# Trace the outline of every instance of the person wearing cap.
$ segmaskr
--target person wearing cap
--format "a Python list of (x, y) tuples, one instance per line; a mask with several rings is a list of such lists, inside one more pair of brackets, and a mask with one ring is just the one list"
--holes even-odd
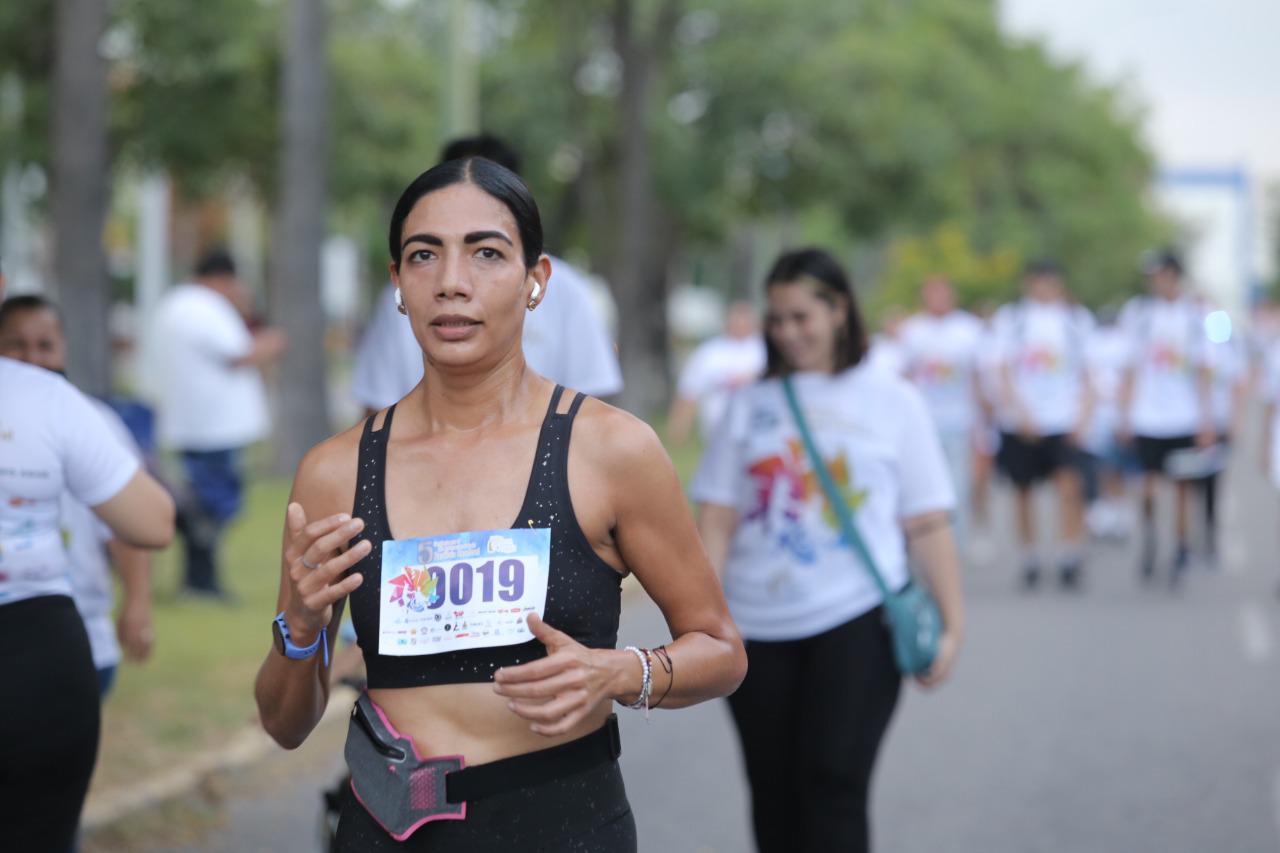
[(1064, 272), (1055, 262), (1039, 261), (1027, 266), (1023, 278), (1024, 298), (999, 310), (993, 320), (1000, 363), (1001, 391), (997, 415), (1002, 434), (996, 462), (1015, 487), (1023, 587), (1030, 589), (1038, 585), (1045, 556), (1038, 550), (1033, 501), (1033, 490), (1039, 482), (1051, 481), (1058, 501), (1059, 526), (1058, 565), (1062, 587), (1075, 590), (1082, 581), (1084, 534), (1083, 500), (1079, 458), (1082, 436), (1091, 416), (1092, 394), (1084, 351), (1095, 325), (1091, 312), (1069, 299)]
[(1119, 438), (1132, 441), (1143, 471), (1141, 511), (1142, 539), (1139, 573), (1143, 583), (1155, 579), (1157, 556), (1155, 517), (1155, 497), (1160, 482), (1172, 482), (1175, 502), (1175, 547), (1169, 575), (1171, 585), (1177, 585), (1189, 564), (1189, 481), (1171, 479), (1168, 464), (1179, 452), (1212, 446), (1217, 440), (1212, 411), (1210, 375), (1207, 363), (1207, 343), (1203, 326), (1204, 312), (1200, 302), (1183, 291), (1181, 260), (1173, 251), (1165, 251), (1149, 256), (1143, 264), (1149, 294), (1131, 299), (1121, 312), (1119, 323), (1129, 343), (1129, 358), (1121, 384)]

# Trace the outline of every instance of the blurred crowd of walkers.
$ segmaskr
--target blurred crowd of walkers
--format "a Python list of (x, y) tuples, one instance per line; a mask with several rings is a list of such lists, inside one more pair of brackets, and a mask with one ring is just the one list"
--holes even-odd
[[(676, 640), (668, 650), (629, 649), (613, 660), (620, 674), (635, 662), (637, 686), (600, 695), (571, 730), (585, 740), (613, 700), (647, 709), (651, 678), (686, 705), (724, 692), (738, 637), (715, 620), (724, 603), (745, 643), (748, 674), (729, 702), (745, 760), (759, 850), (869, 850), (867, 807), (874, 762), (907, 675), (932, 687), (947, 679), (964, 639), (961, 556), (979, 557), (993, 531), (989, 494), (997, 470), (1014, 493), (1017, 584), (1031, 591), (1053, 578), (1067, 591), (1085, 585), (1089, 539), (1138, 539), (1137, 579), (1178, 586), (1196, 559), (1218, 561), (1219, 485), (1253, 388), (1266, 403), (1263, 467), (1280, 488), (1280, 345), (1237, 325), (1188, 286), (1178, 254), (1163, 250), (1142, 261), (1148, 292), (1095, 314), (1072, 298), (1065, 269), (1050, 260), (1027, 264), (1017, 301), (974, 313), (963, 310), (944, 271), (921, 282), (919, 311), (886, 310), (873, 335), (848, 275), (829, 252), (808, 248), (783, 252), (764, 279), (763, 312), (747, 300), (729, 305), (723, 333), (700, 344), (684, 362), (666, 424), (673, 446), (698, 438), (703, 454), (691, 487), (706, 564), (722, 581), (723, 602), (694, 581), (682, 605), (661, 591)], [(57, 709), (57, 739), (35, 740), (32, 733), (52, 725), (35, 699), (0, 709), (0, 814), (17, 849), (71, 850), (98, 739), (98, 709), (122, 656), (142, 662), (153, 649), (148, 550), (182, 534), (183, 593), (204, 600), (231, 601), (217, 560), (225, 531), (244, 506), (244, 450), (270, 433), (265, 376), (288, 347), (282, 331), (263, 324), (229, 254), (215, 249), (158, 303), (143, 348), (143, 383), (155, 408), (82, 396), (61, 379), (67, 346), (58, 307), (40, 296), (15, 296), (0, 304), (0, 635), (11, 672), (29, 672)], [(402, 403), (398, 429), (435, 430), (415, 407), (459, 405), (425, 390), (428, 382), (465, 384), (477, 370), (544, 415), (525, 431), (568, 465), (570, 427), (585, 398), (562, 411), (558, 386), (602, 398), (622, 390), (617, 354), (582, 271), (529, 245), (521, 269), (490, 266), (476, 280), (507, 275), (531, 291), (510, 322), (520, 353), (510, 354), (464, 310), (491, 297), (445, 281), (406, 299), (404, 261), (421, 278), (428, 268), (392, 245), (391, 274), (354, 355), (352, 394), (369, 420), (345, 443), (364, 489), (385, 469), (392, 412)], [(363, 558), (391, 534), (383, 507), (365, 550), (337, 548), (338, 520), (321, 532), (300, 507), (291, 511), (280, 603), (263, 718), (282, 741), (305, 738), (316, 697), (275, 695), (293, 682), (326, 685), (342, 604), (362, 582), (377, 594), (379, 568)], [(449, 144), (438, 167), (411, 185), (391, 224), (453, 222), (438, 211), (492, 222), (458, 244), (500, 254), (499, 243), (542, 241), (536, 206), (519, 178), (519, 156), (498, 139), (482, 135)], [(553, 467), (547, 487), (579, 531), (562, 565), (591, 564), (586, 581), (633, 570), (671, 586), (654, 544), (643, 547), (569, 499), (584, 483)], [(930, 663), (908, 671), (899, 655), (887, 605), (912, 586), (928, 590), (938, 623)], [(398, 714), (398, 689), (459, 681), (401, 677), (373, 635), (345, 654), (373, 662), (378, 700)], [(613, 648), (604, 635), (577, 640), (539, 622), (534, 640), (551, 652)], [(518, 673), (538, 657), (484, 652), (474, 671), (491, 681), (501, 663)], [(680, 532), (684, 518), (655, 480), (651, 515)], [(1042, 484), (1052, 490), (1056, 539), (1040, 534), (1035, 495)], [(606, 405), (588, 402), (583, 412), (588, 437), (597, 421), (630, 430)], [(322, 505), (356, 524), (368, 496)], [(602, 461), (592, 496), (610, 494), (618, 476)], [(532, 747), (504, 732), (494, 760)], [(382, 843), (383, 829), (359, 813), (361, 837)], [(445, 237), (404, 234), (435, 252), (446, 252)], [(1171, 497), (1172, 524), (1157, 524), (1160, 491)], [(158, 476), (161, 447), (178, 461), (178, 473)], [(630, 526), (657, 531), (643, 507), (633, 507)], [(453, 346), (474, 336), (502, 358), (473, 350)], [(693, 627), (695, 610), (717, 627), (712, 639)], [(430, 827), (416, 835), (421, 850), (447, 831)], [(340, 563), (315, 590), (307, 573)], [(675, 664), (703, 680), (675, 685)], [(113, 619), (112, 568), (123, 598)], [(379, 630), (366, 614), (358, 630)], [(360, 807), (344, 802), (347, 822)]]

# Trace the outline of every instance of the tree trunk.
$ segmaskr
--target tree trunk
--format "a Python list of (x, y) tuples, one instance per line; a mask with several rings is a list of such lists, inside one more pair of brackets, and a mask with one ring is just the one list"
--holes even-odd
[(105, 0), (58, 0), (54, 79), (54, 150), (52, 199), (54, 234), (52, 257), (57, 297), (65, 309), (69, 378), (89, 393), (104, 394), (110, 389), (110, 344), (108, 333), (109, 284), (103, 238), (109, 180), (106, 120), (107, 96), (106, 63), (98, 48), (106, 25)]
[(324, 0), (289, 0), (282, 93), (283, 107), (282, 185), (275, 239), (275, 280), (271, 296), (271, 314), (289, 336), (289, 346), (279, 372), (277, 462), (282, 470), (292, 471), (308, 448), (329, 436), (326, 358), (324, 345), (326, 322), (320, 297), (321, 251), (326, 227), (326, 139), (328, 105)]
[(620, 405), (642, 417), (651, 417), (666, 405), (669, 386), (666, 311), (667, 289), (666, 254), (658, 250), (661, 245), (654, 237), (656, 202), (653, 191), (648, 116), (648, 104), (655, 66), (654, 41), (637, 32), (637, 11), (633, 0), (616, 0), (613, 25), (615, 50), (622, 64), (622, 81), (618, 99), (620, 167), (619, 172), (618, 215), (614, 217), (618, 246), (617, 266), (610, 277), (619, 315), (618, 337), (625, 388), (619, 398)]

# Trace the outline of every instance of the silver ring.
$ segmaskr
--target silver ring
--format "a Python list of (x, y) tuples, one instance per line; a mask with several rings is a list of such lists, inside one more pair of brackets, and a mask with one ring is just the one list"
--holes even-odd
[(319, 569), (320, 567), (319, 565), (310, 563), (306, 560), (305, 555), (299, 559), (304, 567), (313, 571)]

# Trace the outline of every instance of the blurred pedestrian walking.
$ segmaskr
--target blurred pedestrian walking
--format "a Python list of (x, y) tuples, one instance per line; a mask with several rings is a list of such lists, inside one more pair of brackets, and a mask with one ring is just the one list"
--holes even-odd
[[(75, 602), (88, 634), (101, 693), (104, 699), (114, 680), (123, 645), (130, 660), (141, 662), (149, 657), (154, 638), (151, 615), (150, 553), (115, 538), (89, 507), (66, 493), (62, 494), (61, 523), (64, 542), (68, 551), (70, 574)], [(39, 295), (25, 295), (6, 299), (0, 306), (0, 355), (66, 375), (66, 341), (61, 317), (56, 306)], [(127, 447), (141, 464), (143, 457), (126, 425), (109, 405), (92, 397), (85, 397), (93, 405), (121, 445)], [(112, 568), (120, 579), (123, 597), (120, 615), (113, 624), (112, 613), (115, 598), (111, 576)]]
[(1056, 557), (1061, 585), (1075, 589), (1082, 581), (1084, 546), (1083, 502), (1079, 455), (1082, 439), (1090, 418), (1091, 396), (1085, 353), (1095, 323), (1087, 309), (1069, 300), (1064, 272), (1055, 262), (1037, 260), (1023, 271), (1023, 299), (998, 311), (994, 321), (1002, 371), (1000, 467), (1015, 488), (1022, 585), (1030, 589), (1037, 585), (1047, 556), (1039, 549), (1033, 498), (1036, 485), (1050, 480), (1057, 501), (1058, 543)]
[(703, 446), (710, 442), (723, 417), (733, 391), (759, 378), (765, 368), (766, 356), (764, 344), (760, 333), (757, 309), (750, 302), (740, 301), (731, 304), (727, 309), (724, 332), (702, 343), (691, 352), (683, 367), (678, 381), (676, 395), (668, 417), (667, 438), (677, 447), (687, 442), (696, 418)]
[[(68, 493), (87, 506), (121, 539), (139, 547), (162, 548), (173, 535), (173, 501), (112, 432), (93, 405), (61, 376), (39, 367), (0, 356), (0, 650), (0, 681), (8, 691), (0, 705), (0, 828), (6, 849), (29, 851), (65, 851), (71, 849), (96, 758), (100, 719), (99, 683), (84, 623), (76, 608), (60, 523), (62, 494)], [(0, 299), (5, 284), (0, 274)]]
[[(571, 264), (551, 254), (552, 276), (539, 311), (529, 317), (524, 326), (523, 347), (526, 359), (534, 370), (558, 383), (598, 397), (608, 397), (622, 391), (622, 375), (615, 346), (593, 300), (588, 277)], [(398, 309), (392, 284), (384, 287), (356, 350), (351, 392), (368, 414), (389, 406), (406, 395), (423, 377), (422, 349)], [(503, 141), (489, 134), (456, 139), (444, 147), (440, 162), (482, 156), (520, 175), (520, 156)]]
[(261, 369), (278, 361), (286, 348), (285, 334), (275, 327), (260, 327), (251, 331), (245, 319), (252, 315), (252, 302), (229, 253), (215, 249), (197, 263), (194, 280), (171, 288), (158, 304), (150, 333), (147, 356), (158, 409), (158, 428), (160, 443), (179, 452), (186, 477), (185, 488), (180, 491), (178, 525), (184, 541), (184, 593), (223, 600), (228, 597), (218, 571), (218, 551), (224, 531), (241, 509), (244, 494), (243, 453), (246, 447), (269, 434), (269, 415)]
[(1213, 420), (1210, 379), (1202, 304), (1182, 289), (1182, 263), (1176, 254), (1167, 251), (1151, 256), (1143, 266), (1150, 294), (1129, 300), (1119, 318), (1130, 347), (1130, 357), (1121, 391), (1121, 438), (1132, 439), (1143, 470), (1140, 576), (1145, 582), (1155, 578), (1157, 557), (1155, 501), (1159, 483), (1171, 483), (1175, 502), (1175, 546), (1169, 574), (1170, 584), (1177, 584), (1187, 569), (1190, 557), (1189, 532), (1189, 481), (1204, 474), (1195, 469), (1216, 465), (1212, 452), (1218, 436)]
[(1099, 540), (1120, 541), (1128, 538), (1133, 526), (1132, 507), (1127, 499), (1128, 481), (1141, 472), (1130, 443), (1118, 440), (1120, 388), (1129, 357), (1129, 343), (1123, 330), (1119, 327), (1115, 307), (1100, 311), (1099, 322), (1087, 344), (1086, 356), (1093, 398), (1090, 421), (1084, 436), (1086, 524), (1091, 535)]
[[(731, 611), (747, 641), (748, 675), (729, 702), (742, 746), (749, 781), (756, 842), (761, 853), (811, 853), (870, 849), (867, 805), (875, 759), (899, 697), (902, 682), (875, 572), (891, 592), (911, 582), (908, 563), (917, 566), (940, 606), (944, 631), (933, 666), (918, 677), (926, 686), (939, 683), (949, 675), (965, 630), (958, 562), (949, 519), (955, 500), (942, 449), (923, 399), (903, 378), (867, 362), (867, 335), (851, 285), (835, 258), (820, 249), (783, 253), (767, 277), (767, 377), (736, 392), (722, 426), (707, 449), (692, 486), (703, 542), (723, 580)], [(799, 418), (803, 417), (844, 506), (833, 506), (807, 453)], [(846, 513), (876, 566), (858, 557), (840, 519)], [(792, 383), (800, 415), (790, 411), (785, 383)]]
[(1229, 465), (1231, 452), (1240, 431), (1240, 426), (1252, 382), (1248, 348), (1242, 335), (1236, 332), (1226, 311), (1214, 311), (1204, 319), (1206, 339), (1205, 366), (1209, 375), (1210, 401), (1217, 451), (1204, 475), (1193, 482), (1202, 518), (1204, 559), (1210, 567), (1216, 567), (1219, 559), (1219, 506), (1222, 480)]
[(903, 323), (899, 337), (905, 374), (922, 394), (939, 434), (956, 496), (955, 530), (960, 549), (964, 548), (970, 524), (970, 500), (980, 393), (977, 384), (976, 357), (983, 335), (982, 322), (957, 306), (954, 288), (944, 276), (932, 276), (921, 285), (922, 311)]

